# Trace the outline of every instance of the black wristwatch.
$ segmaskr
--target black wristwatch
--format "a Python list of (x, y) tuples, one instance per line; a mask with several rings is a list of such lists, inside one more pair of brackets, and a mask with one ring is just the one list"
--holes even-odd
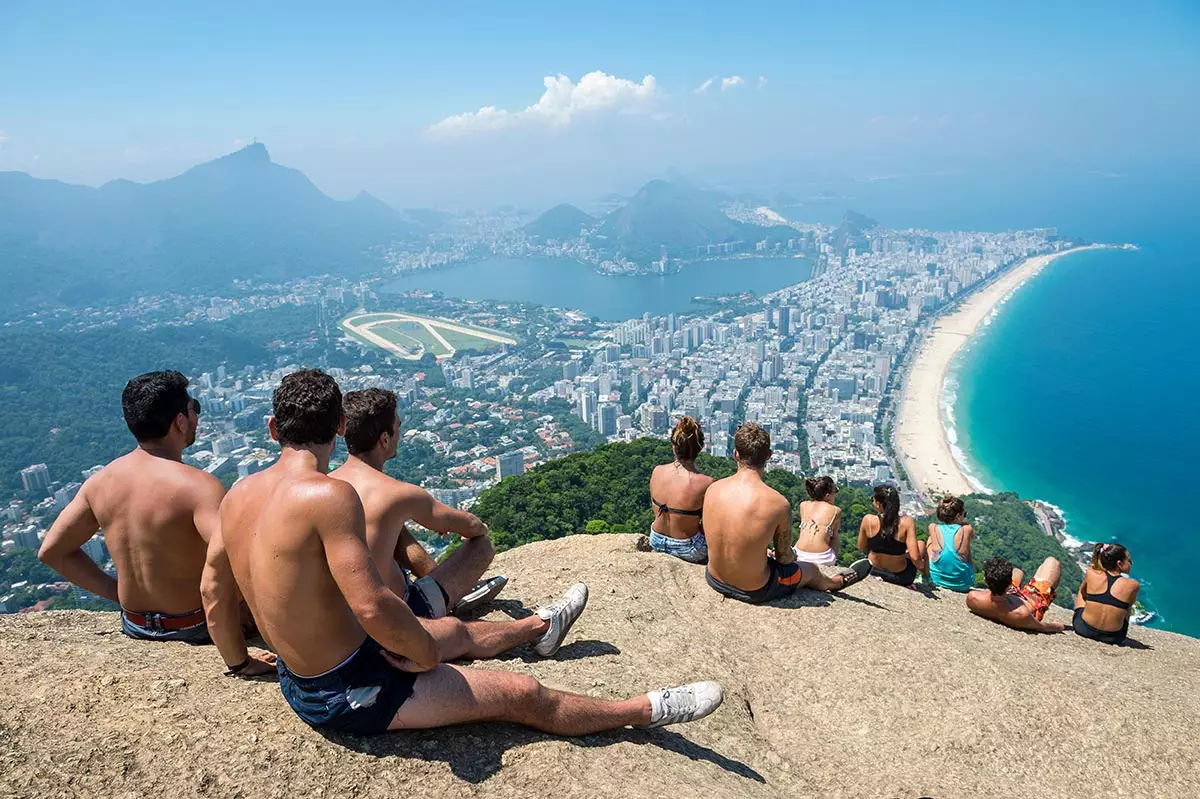
[(251, 662), (251, 657), (248, 655), (244, 661), (236, 665), (230, 666), (224, 674), (227, 676), (237, 676), (249, 666)]

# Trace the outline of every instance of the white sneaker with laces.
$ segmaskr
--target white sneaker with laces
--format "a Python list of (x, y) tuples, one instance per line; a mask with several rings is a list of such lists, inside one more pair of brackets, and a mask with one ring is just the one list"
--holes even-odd
[(651, 722), (646, 725), (634, 725), (641, 729), (654, 729), (672, 724), (695, 721), (706, 717), (718, 708), (723, 702), (723, 688), (720, 683), (713, 681), (704, 681), (651, 692), (647, 695), (651, 704)]
[(540, 656), (551, 657), (558, 651), (570, 629), (582, 613), (588, 601), (588, 589), (585, 584), (579, 583), (570, 587), (558, 601), (546, 607), (539, 608), (537, 613), (541, 619), (549, 621), (549, 628), (534, 644), (534, 649)]

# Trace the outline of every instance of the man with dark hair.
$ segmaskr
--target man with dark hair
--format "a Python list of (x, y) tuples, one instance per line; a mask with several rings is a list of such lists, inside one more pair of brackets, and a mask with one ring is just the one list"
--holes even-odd
[[(346, 421), (345, 441), (352, 459), (332, 476), (350, 481), (359, 492), (368, 515), (367, 536), (377, 564), (389, 585), (403, 597), (408, 589), (407, 570), (417, 578), (412, 587), (425, 597), (433, 619), (450, 613), (462, 614), (485, 604), (500, 593), (507, 581), (501, 577), (479, 583), (495, 554), (485, 525), (474, 515), (454, 510), (435, 500), (424, 490), (382, 477), (382, 463), (395, 456), (399, 445), (397, 398), (394, 392), (376, 387), (348, 393), (344, 398)], [(457, 532), (464, 542), (439, 566), (411, 533), (406, 524), (410, 519), (440, 534)], [(376, 455), (365, 460), (372, 468), (364, 471), (358, 480), (350, 478), (359, 456), (372, 452)], [(389, 490), (382, 492), (370, 492), (373, 497), (386, 500), (375, 509), (364, 492), (370, 485), (387, 485)], [(380, 442), (385, 442), (384, 450), (376, 450)], [(389, 559), (395, 559), (395, 565), (387, 565)]]
[(278, 462), (241, 482), (230, 491), (221, 507), (221, 547), (264, 636), (277, 652), (281, 689), (290, 706), (305, 722), (319, 729), (372, 735), (391, 730), (439, 727), (485, 720), (517, 722), (559, 735), (582, 735), (631, 725), (654, 727), (701, 718), (716, 709), (724, 696), (718, 683), (698, 683), (616, 702), (549, 690), (527, 675), (471, 669), (442, 664), (438, 644), (400, 597), (384, 583), (367, 547), (364, 508), (352, 485), (326, 475), (336, 436), (344, 429), (341, 394), (335, 382), (321, 371), (307, 370), (288, 375), (275, 392), (270, 432), (283, 448)]
[[(394, 392), (373, 388), (344, 395), (345, 432), (349, 459), (330, 475), (353, 486), (363, 504), (366, 521), (366, 539), (375, 563), (388, 586), (406, 601), (437, 641), (443, 661), (490, 658), (525, 643), (534, 642), (537, 654), (552, 657), (587, 603), (587, 588), (582, 583), (571, 588), (560, 601), (523, 620), (500, 622), (466, 622), (442, 617), (474, 586), (495, 555), (486, 524), (473, 515), (438, 503), (427, 491), (389, 477), (383, 472), (384, 464), (398, 453), (400, 424)], [(415, 559), (406, 553), (405, 536), (416, 548), (421, 546), (407, 534), (406, 524), (410, 519), (438, 533), (457, 532), (465, 542), (440, 565), (436, 565), (411, 587), (403, 567)], [(421, 548), (424, 560), (433, 561)]]
[[(121, 396), (125, 421), (138, 446), (87, 480), (47, 533), (38, 557), (79, 587), (120, 604), (124, 634), (137, 639), (207, 643), (211, 640), (243, 640), (240, 607), (235, 587), (223, 586), (204, 601), (201, 587), (207, 542), (218, 532), (218, 508), (225, 492), (219, 480), (182, 462), (183, 449), (195, 442), (199, 405), (188, 393), (188, 378), (176, 371), (157, 371), (130, 379)], [(81, 549), (100, 528), (104, 530), (106, 543), (118, 572), (116, 579), (104, 573)], [(255, 655), (245, 666), (247, 677), (274, 669), (271, 656)]]
[(1066, 630), (1063, 623), (1043, 621), (1046, 611), (1054, 601), (1062, 573), (1061, 564), (1053, 557), (1046, 558), (1028, 583), (1022, 587), (1023, 573), (1003, 557), (993, 557), (984, 564), (985, 589), (973, 589), (967, 593), (966, 601), (968, 609), (980, 616), (1012, 628), (1034, 632), (1057, 633)]
[[(746, 423), (737, 428), (734, 439), (737, 473), (715, 482), (706, 491), (703, 507), (703, 523), (709, 551), (706, 579), (712, 588), (725, 596), (753, 604), (758, 604), (789, 595), (802, 586), (824, 591), (838, 591), (869, 574), (869, 566), (828, 578), (815, 564), (797, 561), (792, 548), (792, 529), (790, 505), (785, 497), (764, 482), (763, 471), (772, 454), (769, 434), (758, 424)], [(767, 551), (773, 541), (774, 557)]]

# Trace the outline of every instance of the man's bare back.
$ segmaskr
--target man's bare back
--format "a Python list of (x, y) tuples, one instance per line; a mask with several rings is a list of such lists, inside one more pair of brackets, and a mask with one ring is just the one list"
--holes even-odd
[(294, 469), (282, 461), (238, 483), (228, 494), (221, 508), (222, 539), (236, 579), (265, 639), (296, 674), (317, 675), (344, 661), (367, 638), (330, 569), (319, 528), (323, 519), (337, 519), (344, 527), (363, 529), (362, 507), (352, 487), (310, 469)]
[(766, 554), (773, 541), (777, 543), (776, 556), (779, 563), (791, 563), (794, 559), (790, 544), (790, 509), (786, 498), (766, 484), (751, 470), (743, 470), (732, 476), (716, 481), (707, 489), (704, 502), (704, 520), (709, 552), (709, 572), (719, 580), (747, 591), (759, 589), (766, 584), (770, 576)]
[(54, 527), (82, 525), (85, 530), (94, 526), (104, 530), (106, 543), (119, 576), (117, 591), (121, 607), (140, 613), (185, 614), (201, 608), (200, 582), (205, 560), (206, 540), (215, 523), (224, 488), (217, 479), (199, 469), (137, 449), (119, 458), (88, 480)]

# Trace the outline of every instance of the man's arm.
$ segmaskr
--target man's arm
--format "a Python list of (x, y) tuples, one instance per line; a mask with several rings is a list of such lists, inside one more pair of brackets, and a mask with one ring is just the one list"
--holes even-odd
[(427, 671), (441, 662), (437, 643), (420, 623), (406, 603), (385, 585), (374, 563), (365, 539), (365, 518), (362, 505), (353, 487), (341, 481), (330, 480), (320, 492), (314, 492), (309, 503), (310, 515), (323, 545), (330, 572), (352, 611), (366, 632), (385, 649), (403, 657), (412, 671)]
[(794, 563), (796, 559), (792, 546), (791, 512), (789, 504), (784, 501), (776, 519), (776, 528), (773, 542), (776, 562), (782, 565)]
[(416, 540), (406, 525), (402, 525), (394, 553), (394, 560), (403, 568), (408, 568), (418, 579), (426, 576), (438, 565), (420, 542)]
[(456, 533), (465, 539), (488, 536), (488, 527), (477, 517), (467, 512), (454, 509), (436, 500), (426, 491), (418, 489), (419, 494), (410, 500), (411, 518), (419, 524), (439, 534)]
[(72, 583), (85, 590), (119, 604), (117, 580), (103, 571), (80, 549), (99, 531), (99, 524), (87, 498), (86, 484), (59, 515), (46, 535), (38, 552), (38, 559), (59, 573)]
[(1050, 622), (1040, 621), (1030, 615), (1027, 622), (1023, 626), (1024, 628), (1035, 632), (1055, 634), (1063, 632), (1066, 628), (1064, 624), (1057, 622)]
[(206, 560), (200, 587), (209, 634), (225, 663), (231, 669), (237, 668), (236, 675), (240, 677), (254, 677), (275, 672), (275, 654), (250, 653), (247, 648), (241, 620), (241, 598), (224, 545), (219, 516), (206, 510), (196, 516), (197, 529), (207, 541)]

